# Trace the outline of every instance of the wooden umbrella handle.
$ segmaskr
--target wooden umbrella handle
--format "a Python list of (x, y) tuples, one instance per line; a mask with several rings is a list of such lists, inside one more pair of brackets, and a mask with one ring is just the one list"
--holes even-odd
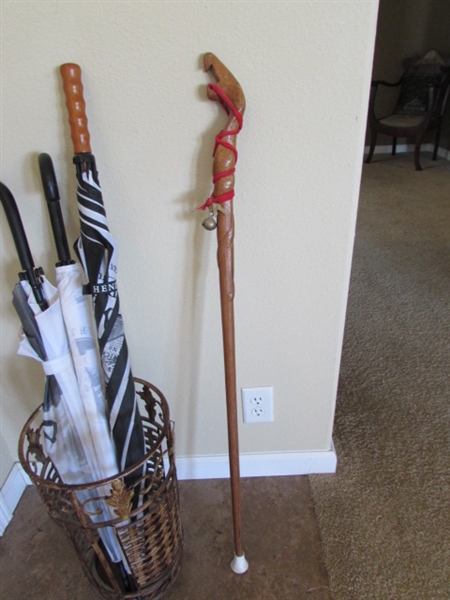
[(62, 77), (67, 109), (69, 114), (69, 121), (74, 149), (75, 154), (86, 153), (91, 153), (90, 136), (88, 129), (88, 121), (85, 110), (85, 103), (83, 95), (83, 87), (81, 79), (81, 69), (79, 65), (71, 63), (65, 63), (60, 68), (60, 72)]

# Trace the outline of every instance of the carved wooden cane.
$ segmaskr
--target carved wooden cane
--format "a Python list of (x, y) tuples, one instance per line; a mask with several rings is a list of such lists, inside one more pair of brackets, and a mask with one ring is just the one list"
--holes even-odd
[(211, 196), (201, 208), (210, 210), (210, 215), (203, 223), (205, 228), (211, 230), (216, 228), (215, 208), (217, 212), (218, 266), (219, 270), (221, 309), (224, 355), (230, 473), (233, 519), (235, 555), (230, 567), (236, 573), (245, 573), (248, 568), (243, 549), (241, 531), (241, 505), (236, 384), (235, 338), (234, 315), (234, 263), (233, 250), (234, 228), (233, 206), (235, 165), (237, 160), (236, 137), (242, 127), (242, 119), (245, 109), (245, 97), (239, 84), (232, 74), (214, 54), (208, 52), (204, 58), (204, 71), (211, 71), (218, 84), (208, 84), (207, 94), (209, 99), (220, 103), (230, 117), (226, 127), (216, 137), (214, 152), (213, 171), (214, 190)]

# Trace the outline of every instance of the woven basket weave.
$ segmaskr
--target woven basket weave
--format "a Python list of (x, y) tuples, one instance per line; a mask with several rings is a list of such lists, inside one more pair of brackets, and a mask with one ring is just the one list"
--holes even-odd
[[(148, 600), (161, 597), (175, 579), (180, 569), (183, 541), (174, 453), (173, 424), (170, 420), (168, 404), (161, 392), (153, 385), (143, 380), (134, 378), (145, 435), (146, 454), (143, 460), (114, 477), (97, 482), (75, 486), (63, 484), (53, 463), (45, 453), (42, 428), (42, 405), (33, 413), (23, 428), (19, 442), (19, 457), (22, 465), (36, 487), (52, 519), (61, 526), (75, 547), (85, 572), (100, 597), (112, 600)], [(99, 534), (101, 527), (108, 527), (119, 542), (131, 573), (120, 572), (109, 559)], [(99, 523), (93, 521), (88, 504), (80, 502), (79, 496), (87, 491), (114, 507), (114, 518)], [(141, 474), (145, 474), (136, 480), (132, 475)]]

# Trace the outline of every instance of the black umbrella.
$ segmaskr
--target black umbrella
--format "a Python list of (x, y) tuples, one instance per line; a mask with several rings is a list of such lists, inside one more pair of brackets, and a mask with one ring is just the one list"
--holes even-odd
[(48, 306), (42, 283), (42, 277), (43, 273), (42, 269), (35, 267), (20, 215), (14, 198), (11, 192), (4, 184), (0, 182), (0, 199), (3, 205), (16, 248), (19, 259), (23, 272), (19, 273), (19, 279), (28, 281), (32, 289), (36, 301), (42, 310), (45, 310)]
[(110, 425), (116, 447), (117, 457), (120, 470), (124, 470), (143, 458), (145, 451), (143, 428), (136, 400), (134, 382), (131, 370), (117, 287), (117, 241), (109, 231), (94, 157), (91, 152), (81, 77), (81, 68), (74, 64), (66, 64), (61, 66), (61, 71), (75, 153), (74, 160), (78, 182), (77, 193), (81, 233), (75, 248), (89, 281), (86, 292), (92, 295), (105, 387), (105, 393), (110, 415)]
[[(47, 310), (48, 304), (44, 290), (42, 278), (43, 274), (42, 268), (36, 268), (34, 263), (20, 215), (16, 202), (11, 192), (4, 184), (0, 182), (0, 197), (15, 245), (21, 266), (23, 271), (19, 273), (19, 281), (28, 281), (37, 304), (41, 310)], [(31, 346), (37, 354), (41, 356), (42, 360), (46, 359), (45, 350), (38, 327), (35, 321), (33, 312), (28, 303), (27, 295), (21, 284), (16, 283), (13, 293), (13, 304), (21, 320), (24, 333), (28, 338)], [(57, 398), (59, 390), (56, 380), (52, 375), (47, 380), (44, 401), (45, 406), (52, 403), (52, 397)]]
[[(43, 286), (43, 270), (35, 267), (18, 208), (15, 200), (11, 192), (4, 184), (0, 182), (0, 197), (23, 271), (19, 273), (20, 282), (14, 286), (12, 302), (21, 321), (24, 334), (28, 339), (31, 347), (34, 351), (43, 361), (47, 359), (45, 348), (38, 326), (35, 320), (33, 311), (29, 305), (27, 294), (20, 281), (27, 281), (31, 289), (37, 304), (41, 310), (46, 310), (48, 305)], [(55, 375), (49, 375), (46, 380), (46, 386), (44, 396), (44, 412), (48, 411), (50, 406), (58, 404), (61, 393)]]

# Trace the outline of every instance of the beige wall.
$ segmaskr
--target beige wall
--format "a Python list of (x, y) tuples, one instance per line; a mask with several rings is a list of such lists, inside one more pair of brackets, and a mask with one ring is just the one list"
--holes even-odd
[[(201, 54), (213, 50), (238, 77), (248, 99), (245, 126), (239, 138), (236, 193), (236, 318), (238, 386), (275, 386), (275, 423), (257, 426), (240, 425), (242, 453), (326, 450), (330, 448), (360, 176), (378, 2), (348, 2), (2, 2), (2, 181), (15, 193), (36, 261), (51, 275), (55, 254), (37, 172), (36, 155), (44, 150), (52, 155), (59, 179), (70, 240), (78, 235), (72, 152), (58, 71), (61, 62), (77, 62), (82, 66), (92, 144), (98, 163), (110, 227), (120, 241), (119, 287), (134, 374), (152, 381), (166, 393), (176, 425), (178, 456), (221, 455), (227, 452), (224, 392), (215, 237), (201, 228), (202, 215), (194, 209), (211, 193), (212, 139), (225, 121), (217, 106), (205, 100), (205, 86), (209, 79), (201, 69)], [(16, 445), (23, 422), (42, 397), (43, 379), (40, 366), (16, 355), (18, 323), (9, 299), (19, 265), (4, 218), (1, 227), (1, 341), (2, 463), (1, 484), (16, 457)]]
[[(424, 54), (428, 49), (436, 49), (446, 57), (450, 59), (450, 2), (443, 0), (395, 0), (380, 0), (373, 68), (373, 79), (382, 79), (393, 82), (399, 79), (402, 73), (402, 62), (405, 57)], [(377, 103), (377, 114), (381, 116), (388, 113), (395, 104), (396, 95), (383, 90)], [(450, 111), (447, 111), (445, 123), (441, 137), (441, 146), (450, 149)], [(378, 140), (379, 144), (391, 143), (392, 138), (380, 135)], [(430, 139), (434, 139), (433, 134), (428, 134)]]

